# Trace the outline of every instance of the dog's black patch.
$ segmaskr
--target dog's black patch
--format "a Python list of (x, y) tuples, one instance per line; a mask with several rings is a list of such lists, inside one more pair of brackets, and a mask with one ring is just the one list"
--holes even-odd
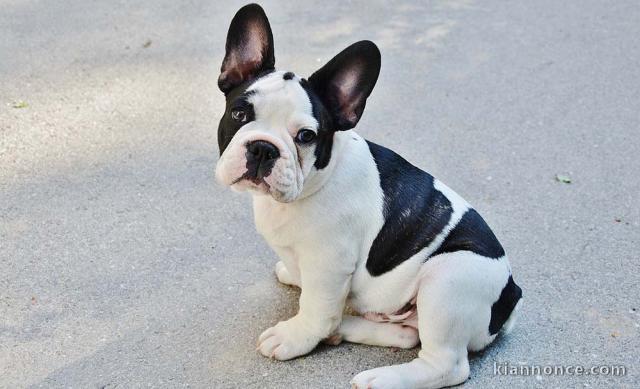
[(294, 74), (293, 72), (287, 72), (283, 74), (283, 79), (285, 80), (289, 80), (293, 79), (295, 75)]
[[(222, 154), (234, 136), (242, 126), (255, 120), (255, 112), (253, 106), (249, 103), (248, 98), (256, 92), (255, 90), (247, 91), (248, 88), (261, 78), (273, 72), (273, 69), (260, 74), (254, 79), (245, 82), (239, 86), (233, 89), (226, 94), (226, 105), (225, 112), (219, 123), (218, 132), (218, 141), (220, 156)], [(232, 118), (232, 112), (238, 109), (242, 109), (246, 115), (246, 122), (238, 122)]]
[(318, 133), (316, 144), (316, 148), (314, 152), (316, 159), (314, 165), (316, 169), (320, 170), (326, 167), (329, 163), (331, 157), (333, 142), (334, 131), (324, 131)]
[(450, 201), (439, 191), (434, 188), (434, 180), (432, 176), (416, 167), (394, 152), (388, 149), (371, 142), (367, 142), (376, 164), (379, 172), (381, 185), (384, 195), (384, 206), (383, 213), (385, 222), (375, 239), (370, 249), (366, 265), (368, 272), (373, 276), (381, 275), (393, 269), (404, 261), (408, 259), (430, 244), (449, 222), (453, 211)]
[(311, 87), (306, 79), (301, 79), (300, 84), (307, 94), (311, 103), (313, 115), (318, 123), (318, 132), (315, 144), (315, 149), (314, 154), (316, 158), (314, 165), (316, 169), (320, 170), (326, 167), (330, 160), (332, 151), (334, 132), (331, 116), (319, 97)]
[(513, 280), (512, 276), (510, 274), (509, 278), (498, 299), (491, 307), (491, 317), (489, 325), (489, 331), (490, 335), (496, 334), (503, 326), (508, 319), (522, 295), (522, 290)]
[(505, 255), (503, 248), (489, 227), (480, 215), (473, 209), (468, 209), (456, 226), (452, 229), (441, 245), (431, 256), (434, 256), (439, 254), (464, 250), (473, 252), (480, 255), (491, 258), (499, 258)]

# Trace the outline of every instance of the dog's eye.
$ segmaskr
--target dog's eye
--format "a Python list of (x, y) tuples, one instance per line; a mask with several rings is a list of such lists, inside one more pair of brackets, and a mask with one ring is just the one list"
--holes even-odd
[(231, 115), (232, 119), (238, 122), (246, 122), (247, 118), (247, 115), (245, 111), (241, 110), (235, 110), (231, 112)]
[(309, 129), (300, 129), (296, 135), (295, 140), (298, 143), (302, 144), (306, 144), (311, 142), (315, 139), (316, 135), (315, 132)]

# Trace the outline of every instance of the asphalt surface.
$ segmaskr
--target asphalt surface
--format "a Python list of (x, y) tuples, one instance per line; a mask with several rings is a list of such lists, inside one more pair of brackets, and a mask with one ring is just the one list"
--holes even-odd
[[(249, 198), (217, 185), (212, 177), (217, 156), (216, 131), (224, 100), (216, 85), (229, 20), (243, 3), (210, 1), (37, 1), (0, 0), (0, 387), (102, 388), (177, 387), (341, 388), (361, 370), (411, 360), (418, 352), (354, 345), (322, 346), (308, 356), (284, 363), (264, 359), (254, 349), (260, 331), (295, 313), (298, 291), (278, 284), (272, 270), (277, 259), (253, 228)], [(376, 41), (383, 55), (381, 76), (358, 128), (363, 136), (392, 148), (456, 189), (484, 215), (509, 253), (516, 281), (524, 290), (525, 302), (517, 328), (483, 353), (472, 357), (469, 387), (640, 387), (639, 195), (640, 191), (640, 4), (636, 1), (444, 1), (395, 3), (364, 1), (332, 2), (307, 0), (298, 2), (263, 1), (273, 27), (278, 67), (306, 76), (347, 45), (362, 38)], [(493, 374), (495, 362), (536, 365), (626, 365), (627, 376), (507, 376)], [(557, 173), (570, 177), (571, 183), (556, 181)]]

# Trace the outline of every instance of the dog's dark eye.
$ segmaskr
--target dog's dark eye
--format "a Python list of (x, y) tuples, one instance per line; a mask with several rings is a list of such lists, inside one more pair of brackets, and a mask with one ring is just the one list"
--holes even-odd
[(306, 144), (311, 142), (315, 139), (316, 135), (315, 132), (309, 129), (300, 129), (296, 135), (295, 140), (298, 143), (302, 144)]
[(241, 110), (235, 110), (231, 112), (231, 115), (232, 119), (238, 122), (246, 122), (247, 118), (247, 115), (245, 111)]

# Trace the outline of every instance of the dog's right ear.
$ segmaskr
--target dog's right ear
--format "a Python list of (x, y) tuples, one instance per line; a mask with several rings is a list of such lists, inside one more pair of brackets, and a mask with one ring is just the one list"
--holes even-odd
[(228, 31), (226, 43), (226, 52), (218, 82), (219, 89), (226, 94), (231, 90), (244, 82), (253, 78), (262, 72), (274, 69), (275, 65), (273, 38), (269, 22), (263, 8), (256, 4), (250, 4), (241, 8), (236, 14), (232, 20)]

